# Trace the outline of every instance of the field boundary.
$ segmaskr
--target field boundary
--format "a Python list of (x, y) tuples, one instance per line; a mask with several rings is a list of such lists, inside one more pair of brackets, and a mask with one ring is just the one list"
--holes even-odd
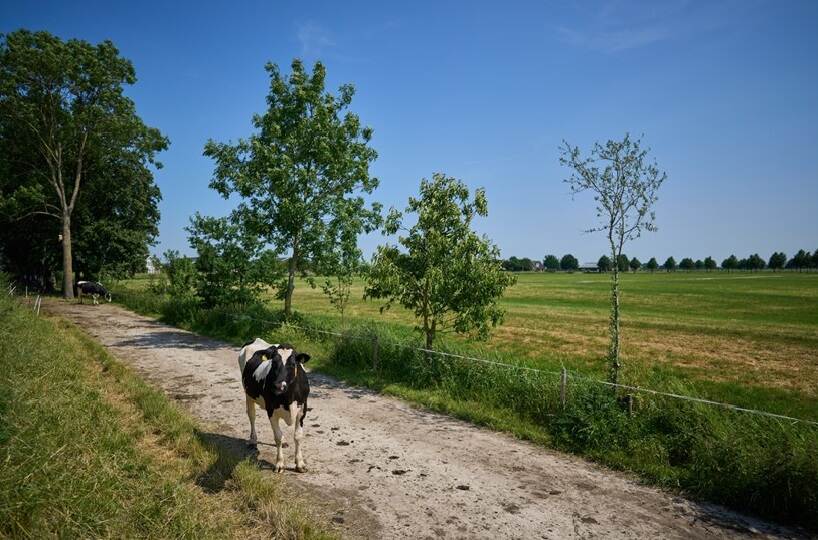
[(429, 349), (395, 341), (384, 341), (376, 335), (368, 335), (349, 333), (344, 333), (291, 323), (284, 321), (276, 321), (243, 315), (226, 315), (235, 320), (250, 320), (278, 327), (287, 327), (348, 339), (353, 339), (371, 342), (373, 346), (373, 369), (377, 369), (379, 344), (385, 344), (430, 355), (453, 358), (495, 366), (561, 377), (560, 392), (563, 403), (568, 378), (605, 386), (692, 402), (713, 406), (737, 412), (768, 417), (789, 422), (793, 424), (801, 424), (818, 427), (818, 422), (760, 410), (743, 407), (734, 404), (657, 390), (640, 386), (628, 385), (606, 381), (589, 377), (563, 367), (561, 371), (546, 370), (476, 357)]

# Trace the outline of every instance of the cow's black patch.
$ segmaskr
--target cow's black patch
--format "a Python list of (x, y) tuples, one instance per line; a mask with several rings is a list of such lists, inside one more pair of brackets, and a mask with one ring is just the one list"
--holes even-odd
[[(298, 353), (290, 344), (282, 344), (255, 352), (245, 365), (242, 375), (242, 382), (246, 393), (253, 399), (263, 398), (268, 417), (278, 408), (289, 410), (290, 405), (294, 402), (301, 406), (304, 413), (300, 419), (300, 423), (302, 427), (307, 410), (307, 401), (310, 389), (307, 374), (301, 364), (309, 360), (310, 356), (304, 353)], [(255, 373), (266, 362), (270, 363), (268, 373), (260, 380), (256, 380)], [(293, 349), (285, 364), (283, 364), (280, 349)], [(282, 381), (287, 383), (283, 391), (280, 389)]]

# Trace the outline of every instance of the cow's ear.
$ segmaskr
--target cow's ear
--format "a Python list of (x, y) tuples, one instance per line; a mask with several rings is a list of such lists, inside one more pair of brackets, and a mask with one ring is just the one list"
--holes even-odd
[(296, 360), (300, 363), (305, 363), (311, 358), (309, 354), (303, 353), (298, 353), (296, 357)]

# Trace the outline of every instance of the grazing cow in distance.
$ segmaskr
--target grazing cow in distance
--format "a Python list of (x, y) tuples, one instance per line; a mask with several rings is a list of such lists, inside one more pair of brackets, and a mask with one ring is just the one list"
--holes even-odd
[(83, 294), (92, 296), (94, 305), (98, 305), (98, 298), (101, 296), (105, 298), (108, 302), (112, 302), (112, 298), (110, 293), (101, 283), (89, 281), (77, 281), (77, 288), (79, 303), (82, 303), (82, 298)]
[(303, 473), (306, 469), (301, 449), (304, 418), (307, 412), (307, 401), (310, 389), (306, 371), (303, 366), (311, 357), (305, 353), (299, 353), (289, 344), (270, 344), (260, 338), (246, 343), (240, 350), (238, 359), (246, 401), (246, 408), (251, 428), (249, 444), (254, 446), (257, 442), (255, 427), (255, 409), (257, 404), (266, 411), (274, 433), (277, 450), (275, 472), (284, 471), (284, 459), (282, 449), (282, 432), (278, 422), (283, 419), (288, 426), (294, 426), (295, 456), (296, 471)]

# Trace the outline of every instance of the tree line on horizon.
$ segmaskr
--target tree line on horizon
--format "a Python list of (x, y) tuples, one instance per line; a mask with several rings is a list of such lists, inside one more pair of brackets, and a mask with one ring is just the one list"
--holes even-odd
[[(617, 270), (621, 272), (646, 270), (653, 272), (659, 270), (669, 271), (684, 270), (688, 271), (697, 270), (711, 271), (716, 270), (779, 270), (786, 269), (795, 270), (814, 269), (818, 268), (818, 248), (812, 253), (801, 248), (791, 259), (784, 252), (774, 252), (766, 261), (757, 253), (741, 259), (732, 254), (719, 264), (710, 256), (703, 259), (682, 258), (678, 263), (673, 256), (668, 257), (661, 265), (654, 256), (644, 263), (635, 257), (629, 258), (624, 253), (617, 256)], [(549, 253), (541, 260), (512, 256), (502, 261), (503, 269), (510, 272), (545, 271), (553, 272), (560, 271), (575, 271), (580, 269), (580, 264), (577, 258), (571, 254), (566, 254), (559, 258), (555, 255)], [(613, 260), (607, 255), (602, 255), (594, 264), (593, 269), (602, 272), (609, 272), (614, 269)]]

